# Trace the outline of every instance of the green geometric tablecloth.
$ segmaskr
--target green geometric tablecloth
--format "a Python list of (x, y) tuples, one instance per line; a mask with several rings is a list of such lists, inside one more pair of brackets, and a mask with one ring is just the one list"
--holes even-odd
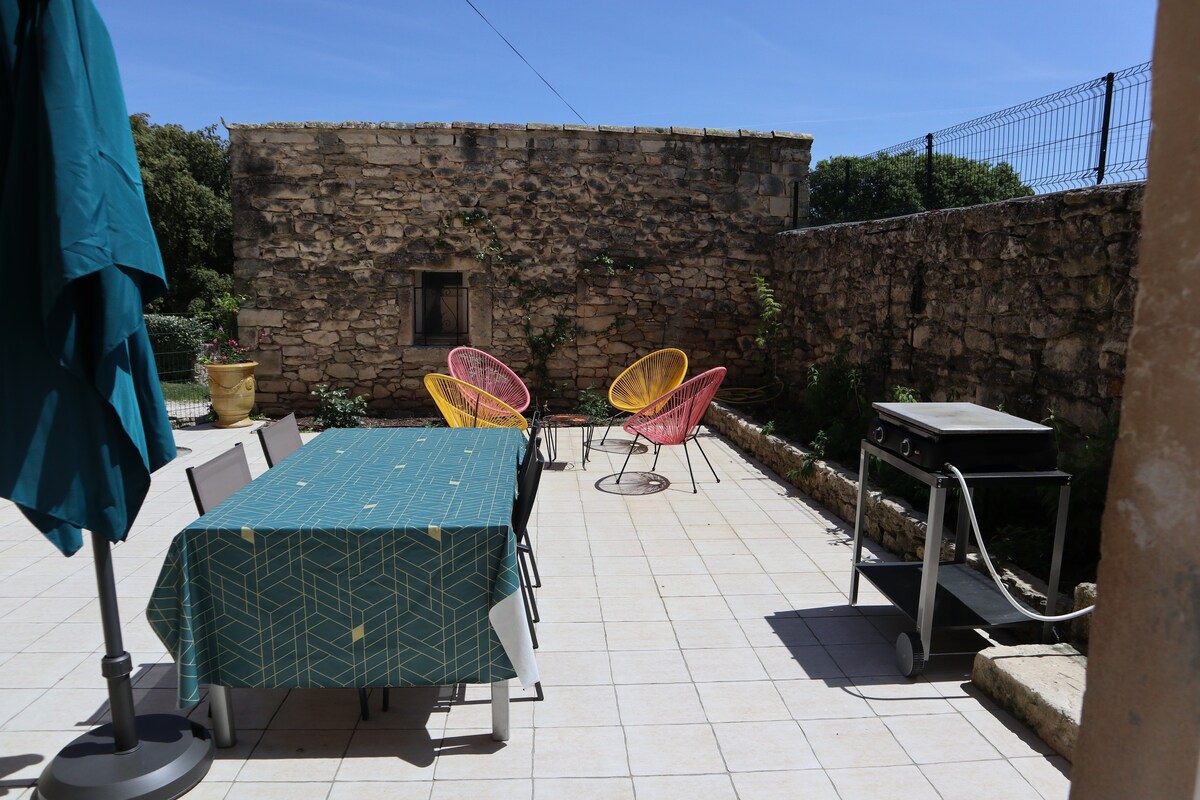
[(517, 465), (524, 439), (518, 431), (507, 429), (339, 429), (324, 432), (175, 536), (147, 611), (148, 621), (178, 663), (180, 706), (196, 704), (202, 683), (241, 687), (361, 687), (487, 683), (518, 676), (529, 686), (536, 677), (527, 631), (519, 614), (516, 542), (510, 526)]

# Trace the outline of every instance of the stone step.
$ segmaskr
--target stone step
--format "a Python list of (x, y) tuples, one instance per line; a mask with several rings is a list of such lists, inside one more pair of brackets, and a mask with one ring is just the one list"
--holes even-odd
[(1027, 724), (1047, 743), (1070, 761), (1078, 735), (1088, 659), (1067, 643), (1051, 645), (992, 646), (981, 651), (975, 657), (972, 673), (972, 682), (1003, 708)]

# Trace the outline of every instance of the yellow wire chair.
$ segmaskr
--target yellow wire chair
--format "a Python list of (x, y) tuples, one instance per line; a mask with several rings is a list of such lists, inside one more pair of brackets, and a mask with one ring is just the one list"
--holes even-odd
[[(633, 414), (644, 409), (656, 400), (681, 385), (687, 373), (688, 363), (687, 355), (681, 350), (674, 348), (666, 348), (652, 352), (636, 361), (619, 375), (609, 389), (608, 403), (620, 412)], [(600, 444), (605, 442), (612, 421), (610, 420)]]
[(527, 421), (520, 413), (506, 403), (476, 386), (448, 375), (429, 373), (424, 378), (424, 384), (450, 427), (461, 428), (514, 428), (523, 431), (527, 430)]

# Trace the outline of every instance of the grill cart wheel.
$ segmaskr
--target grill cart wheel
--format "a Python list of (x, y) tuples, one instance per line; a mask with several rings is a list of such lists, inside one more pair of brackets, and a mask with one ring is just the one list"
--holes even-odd
[(923, 651), (920, 636), (917, 632), (903, 632), (897, 639), (896, 648), (897, 662), (901, 673), (906, 677), (915, 677), (923, 672), (926, 662), (926, 655)]

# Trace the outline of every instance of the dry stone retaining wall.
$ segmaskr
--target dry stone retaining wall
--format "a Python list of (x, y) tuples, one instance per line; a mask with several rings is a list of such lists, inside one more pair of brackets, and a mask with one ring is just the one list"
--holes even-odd
[(883, 220), (826, 226), (788, 232), (775, 237), (773, 264), (778, 297), (788, 309), (790, 328), (799, 340), (791, 379), (802, 384), (802, 367), (846, 348), (850, 359), (885, 377), (886, 383), (918, 388), (924, 400), (964, 400), (1036, 417), (1050, 410), (1091, 433), (1119, 407), (1124, 379), (1126, 344), (1131, 329), (1143, 187), (1137, 183), (1072, 191)]
[(758, 360), (753, 341), (757, 311), (751, 275), (767, 271), (770, 239), (790, 224), (792, 183), (800, 182), (800, 213), (808, 211), (806, 190), (811, 138), (800, 134), (697, 129), (455, 123), (383, 124), (276, 124), (231, 126), (236, 279), (247, 300), (238, 319), (244, 338), (261, 335), (258, 401), (267, 414), (311, 406), (310, 389), (325, 382), (368, 396), (375, 411), (430, 406), (419, 381), (425, 373), (444, 368), (448, 347), (415, 346), (413, 289), (423, 272), (460, 272), (469, 291), (470, 343), (486, 348), (528, 378), (534, 378), (530, 338), (578, 326), (578, 337), (557, 347), (546, 363), (552, 395), (570, 396), (589, 385), (606, 386), (633, 359), (665, 344), (684, 347), (696, 369), (725, 365), (736, 379), (755, 380)]

